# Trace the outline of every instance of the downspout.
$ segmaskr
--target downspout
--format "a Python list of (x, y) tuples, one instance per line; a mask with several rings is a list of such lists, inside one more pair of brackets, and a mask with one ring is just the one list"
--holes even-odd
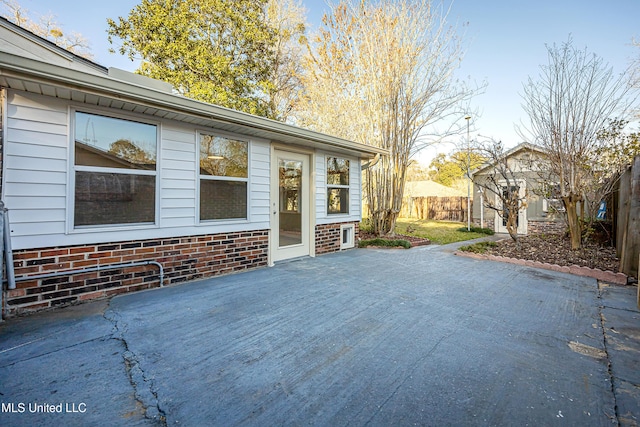
[(361, 166), (361, 170), (363, 171), (370, 168), (374, 166), (379, 162), (381, 155), (380, 153), (377, 153), (374, 158), (370, 161), (362, 165)]
[(3, 220), (3, 227), (2, 231), (3, 235), (6, 266), (8, 289), (12, 290), (16, 289), (16, 284), (12, 248), (10, 231), (9, 213), (3, 202), (0, 201), (0, 208)]

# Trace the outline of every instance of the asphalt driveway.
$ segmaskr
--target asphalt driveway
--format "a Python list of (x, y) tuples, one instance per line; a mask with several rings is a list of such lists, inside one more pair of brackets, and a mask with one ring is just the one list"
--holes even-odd
[(0, 324), (0, 423), (4, 426), (45, 425), (133, 425), (232, 426), (303, 425), (340, 426), (457, 425), (568, 425), (591, 426), (637, 425), (640, 412), (640, 314), (635, 306), (635, 287), (599, 285), (592, 279), (507, 264), (456, 257), (449, 247), (426, 246), (405, 250), (357, 250), (282, 263), (269, 268), (116, 297), (114, 299), (11, 320)]

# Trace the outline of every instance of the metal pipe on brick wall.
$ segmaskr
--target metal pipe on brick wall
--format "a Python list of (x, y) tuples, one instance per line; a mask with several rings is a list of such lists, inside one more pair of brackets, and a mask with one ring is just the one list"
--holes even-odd
[(90, 267), (74, 270), (65, 270), (56, 272), (37, 275), (28, 275), (15, 278), (15, 281), (39, 280), (49, 278), (86, 273), (90, 272), (114, 269), (148, 265), (156, 265), (159, 269), (159, 276), (160, 286), (163, 287), (164, 277), (164, 270), (162, 265), (156, 261), (142, 261), (138, 262), (128, 263), (108, 264), (100, 265), (94, 267)]
[(2, 211), (3, 222), (3, 226), (2, 230), (4, 243), (4, 252), (6, 263), (6, 268), (8, 287), (9, 290), (12, 290), (16, 288), (15, 276), (11, 240), (11, 234), (8, 209), (5, 207), (3, 202), (0, 202), (0, 208)]

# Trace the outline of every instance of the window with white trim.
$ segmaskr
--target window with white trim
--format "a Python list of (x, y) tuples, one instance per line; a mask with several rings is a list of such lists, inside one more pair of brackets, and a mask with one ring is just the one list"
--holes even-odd
[(557, 183), (545, 183), (543, 187), (543, 191), (542, 210), (544, 214), (553, 213), (561, 213), (565, 212), (565, 208), (561, 196), (560, 185)]
[(326, 169), (327, 181), (327, 214), (349, 214), (349, 173), (350, 163), (348, 159), (336, 157), (327, 157)]
[(156, 125), (76, 111), (75, 115), (74, 150), (74, 228), (129, 224), (153, 224), (156, 220), (157, 141), (158, 137)]
[(200, 168), (200, 221), (210, 220), (247, 219), (248, 193), (248, 142), (225, 137), (206, 134), (200, 134), (199, 164)]

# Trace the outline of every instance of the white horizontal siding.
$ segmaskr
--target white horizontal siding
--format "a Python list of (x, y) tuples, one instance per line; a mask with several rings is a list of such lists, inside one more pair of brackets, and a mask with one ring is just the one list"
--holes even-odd
[(352, 220), (357, 221), (361, 221), (362, 211), (362, 203), (363, 199), (362, 194), (362, 173), (359, 159), (351, 159), (350, 164), (350, 182), (349, 180), (350, 208), (349, 213)]
[(21, 224), (28, 224), (36, 222), (39, 223), (64, 222), (66, 217), (66, 211), (64, 207), (57, 209), (53, 209), (47, 206), (45, 210), (43, 205), (43, 209), (37, 209), (21, 210), (20, 215), (14, 214), (14, 212), (10, 210), (10, 222), (12, 225)]
[(18, 169), (8, 169), (5, 175), (6, 182), (29, 183), (33, 183), (38, 184), (44, 182), (51, 184), (55, 184), (66, 185), (66, 174), (61, 172), (51, 171), (42, 171)]
[(63, 234), (65, 230), (68, 162), (67, 109), (65, 103), (36, 96), (25, 96), (9, 91), (7, 98), (6, 134), (4, 147), (5, 155), (4, 169), (3, 200), (10, 213), (12, 236)]
[(162, 227), (181, 227), (194, 226), (196, 222), (196, 211), (195, 207), (196, 193), (196, 133), (194, 128), (173, 126), (173, 124), (163, 124), (161, 134), (161, 148), (160, 175), (161, 179), (160, 198), (160, 215)]
[[(5, 151), (8, 156), (19, 156), (31, 158), (50, 159), (65, 159), (67, 154), (67, 147), (61, 147), (45, 145), (47, 140), (41, 142), (37, 141), (29, 142), (29, 132), (25, 131), (19, 131), (17, 132), (13, 132), (12, 139), (13, 144), (10, 144)], [(16, 133), (20, 133), (20, 138), (16, 138)], [(31, 134), (36, 134), (35, 132), (31, 132)]]
[(315, 200), (316, 222), (319, 223), (327, 216), (326, 201), (327, 194), (326, 177), (326, 153), (322, 152), (318, 152), (315, 156), (315, 180), (316, 178), (315, 187), (316, 188), (315, 195)]
[(250, 146), (251, 147), (250, 158), (250, 187), (249, 202), (250, 222), (255, 223), (264, 223), (267, 229), (270, 219), (269, 211), (270, 165), (270, 144), (263, 142), (252, 142)]
[[(7, 90), (6, 129), (4, 141), (5, 155), (3, 179), (3, 199), (10, 212), (13, 248), (18, 249), (97, 243), (122, 240), (160, 238), (215, 233), (250, 231), (269, 228), (270, 143), (265, 141), (250, 141), (249, 220), (196, 224), (198, 176), (197, 134), (202, 128), (164, 120), (159, 123), (160, 137), (158, 161), (159, 198), (157, 202), (159, 223), (149, 226), (121, 226), (75, 230), (67, 224), (74, 207), (66, 199), (74, 190), (68, 187), (71, 166), (69, 157), (73, 155), (73, 129), (69, 128), (69, 111), (76, 109), (93, 113), (109, 115), (111, 110), (92, 106), (85, 109), (83, 105), (39, 95), (18, 93)], [(145, 121), (145, 117), (133, 114), (131, 119)], [(123, 117), (123, 111), (114, 111), (114, 117)]]
[(58, 197), (65, 198), (66, 194), (66, 185), (43, 183), (11, 183), (11, 185), (7, 185), (7, 189), (5, 191), (5, 197), (8, 198), (12, 196), (31, 197)]

